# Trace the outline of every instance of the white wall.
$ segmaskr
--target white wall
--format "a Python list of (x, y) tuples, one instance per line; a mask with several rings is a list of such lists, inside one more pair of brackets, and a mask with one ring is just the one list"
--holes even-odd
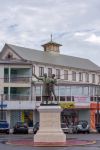
[(29, 109), (30, 110), (34, 110), (35, 108), (35, 104), (36, 106), (35, 101), (5, 101), (4, 104), (7, 104), (7, 107), (4, 108), (4, 110), (25, 110)]
[(3, 94), (3, 88), (4, 76), (4, 66), (2, 65), (0, 65), (0, 94)]
[(79, 82), (79, 72), (82, 72), (83, 74), (83, 81), (80, 82), (85, 83), (86, 83), (86, 79), (85, 81), (85, 74), (86, 72), (89, 73), (89, 82), (87, 82), (88, 83), (92, 83), (92, 74), (95, 74), (95, 80), (96, 78), (95, 82), (96, 80), (95, 84), (98, 84), (98, 76), (100, 73), (98, 72), (91, 72), (87, 70), (87, 71), (85, 71), (81, 69), (70, 68), (64, 67), (60, 67), (52, 65), (53, 66), (49, 65), (37, 64), (35, 65), (34, 63), (35, 69), (35, 73), (38, 77), (39, 75), (39, 67), (44, 67), (44, 73), (48, 73), (48, 68), (52, 68), (52, 73), (55, 74), (56, 74), (56, 69), (60, 69), (61, 79), (64, 79), (64, 71), (65, 69), (68, 70), (68, 81), (70, 81), (71, 83), (72, 79), (72, 71), (75, 71), (76, 73), (76, 81), (73, 82)]

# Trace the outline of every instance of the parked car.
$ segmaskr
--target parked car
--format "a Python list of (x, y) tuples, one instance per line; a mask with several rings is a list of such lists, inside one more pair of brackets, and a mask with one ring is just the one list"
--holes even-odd
[(36, 134), (39, 129), (39, 122), (36, 122), (33, 126), (33, 133)]
[(0, 133), (4, 133), (9, 134), (10, 128), (9, 127), (9, 123), (8, 122), (4, 120), (5, 121), (0, 121)]
[(19, 133), (24, 133), (28, 134), (28, 128), (27, 123), (23, 122), (16, 122), (15, 126), (13, 128), (13, 132), (14, 134)]
[(71, 130), (67, 127), (66, 123), (61, 123), (61, 127), (64, 133), (69, 133), (70, 131)]
[(77, 122), (73, 125), (72, 129), (72, 133), (90, 133), (90, 128), (88, 122), (85, 120), (81, 120)]

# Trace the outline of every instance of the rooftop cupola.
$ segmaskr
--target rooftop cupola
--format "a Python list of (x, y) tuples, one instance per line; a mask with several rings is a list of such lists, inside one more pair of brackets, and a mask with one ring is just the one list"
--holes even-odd
[(53, 52), (60, 53), (60, 51), (59, 47), (62, 46), (62, 45), (52, 41), (52, 34), (51, 37), (51, 41), (48, 42), (42, 45), (42, 47), (43, 47), (45, 52)]

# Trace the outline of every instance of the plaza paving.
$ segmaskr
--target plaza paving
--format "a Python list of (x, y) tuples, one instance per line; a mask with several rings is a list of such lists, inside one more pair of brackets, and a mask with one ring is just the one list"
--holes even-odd
[(98, 150), (100, 150), (100, 134), (67, 134), (67, 138), (69, 139), (82, 141), (96, 141), (96, 143), (92, 144), (85, 144), (84, 146), (82, 145), (76, 145), (68, 147), (60, 147), (59, 145), (56, 147), (34, 147), (26, 145), (28, 146), (26, 146), (24, 141), (24, 145), (20, 146), (15, 145), (11, 144), (10, 145), (6, 144), (5, 143), (5, 142), (10, 141), (21, 141), (21, 140), (25, 141), (29, 140), (29, 141), (33, 139), (33, 135), (32, 134), (24, 135), (15, 135), (9, 134), (11, 135), (0, 135), (0, 150), (5, 150), (3, 149), (8, 150), (95, 150), (93, 149)]
[(82, 146), (91, 144), (95, 144), (97, 142), (94, 140), (85, 140), (71, 139), (67, 139), (66, 142), (34, 142), (34, 141), (30, 139), (31, 140), (27, 139), (23, 139), (25, 140), (21, 139), (19, 140), (10, 140), (5, 143), (7, 144), (19, 146), (27, 146), (31, 147), (29, 146), (34, 147), (65, 147), (78, 146)]

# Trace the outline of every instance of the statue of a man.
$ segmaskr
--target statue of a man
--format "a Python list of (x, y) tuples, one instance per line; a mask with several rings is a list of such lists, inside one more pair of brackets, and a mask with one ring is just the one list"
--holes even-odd
[(57, 80), (55, 78), (55, 74), (52, 74), (51, 78), (48, 80), (50, 80), (49, 84), (50, 96), (54, 95), (52, 96), (54, 96), (54, 100), (58, 101), (55, 93), (55, 89), (54, 88), (56, 84), (57, 86)]
[(43, 83), (42, 96), (42, 103), (46, 102), (47, 105), (50, 97), (50, 96), (49, 82), (50, 82), (49, 78), (48, 78), (46, 73), (42, 76), (44, 77), (38, 77), (34, 74), (33, 76), (39, 80), (41, 80)]

